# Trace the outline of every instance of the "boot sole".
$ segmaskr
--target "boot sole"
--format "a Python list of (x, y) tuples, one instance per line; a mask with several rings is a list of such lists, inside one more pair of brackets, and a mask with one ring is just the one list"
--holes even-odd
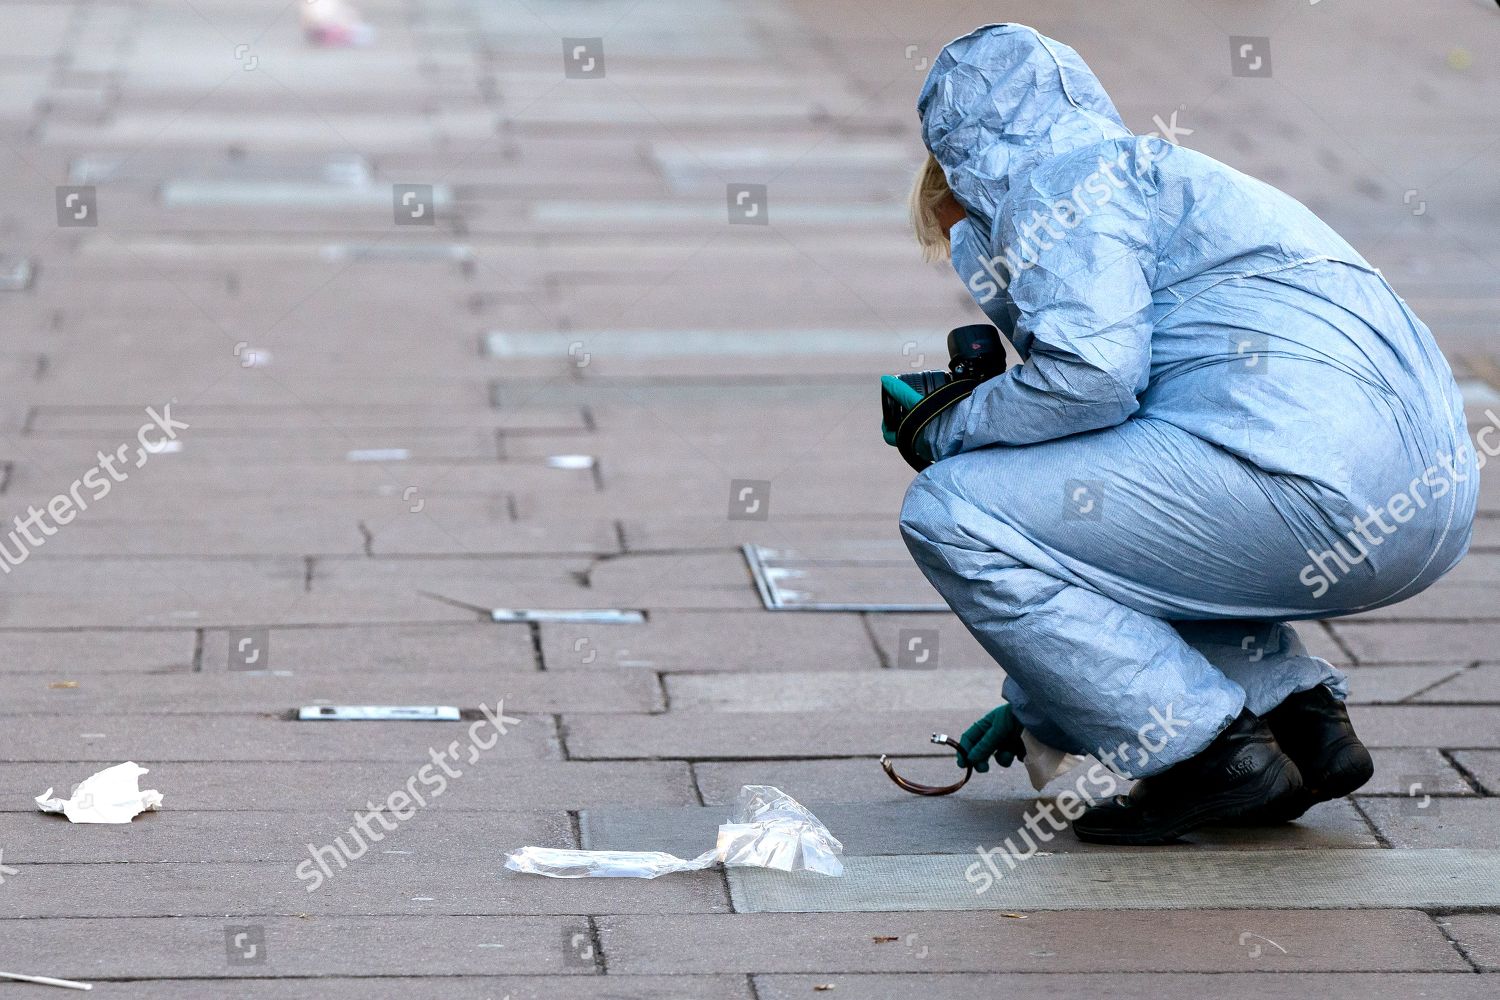
[(1266, 769), (1253, 786), (1202, 803), (1195, 808), (1180, 814), (1170, 823), (1152, 829), (1114, 830), (1098, 830), (1080, 829), (1077, 821), (1072, 825), (1075, 836), (1083, 842), (1117, 846), (1153, 846), (1173, 843), (1192, 830), (1213, 823), (1218, 823), (1269, 810), (1275, 810), (1288, 799), (1299, 796), (1302, 791), (1302, 782), (1296, 764), (1284, 757)]

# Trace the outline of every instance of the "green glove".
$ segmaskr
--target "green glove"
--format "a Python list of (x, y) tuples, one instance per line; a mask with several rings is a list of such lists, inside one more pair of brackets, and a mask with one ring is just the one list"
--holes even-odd
[(959, 742), (964, 750), (956, 755), (958, 767), (972, 766), (977, 771), (988, 772), (991, 757), (1003, 767), (1008, 767), (1017, 759), (1024, 759), (1027, 753), (1020, 737), (1023, 728), (1015, 719), (1009, 704), (1002, 704), (988, 713), (965, 731)]
[[(894, 375), (886, 375), (881, 377), (882, 392), (893, 399), (904, 409), (909, 410), (923, 398), (921, 393)], [(896, 428), (887, 427), (883, 417), (881, 428), (886, 445), (894, 446), (896, 442)]]

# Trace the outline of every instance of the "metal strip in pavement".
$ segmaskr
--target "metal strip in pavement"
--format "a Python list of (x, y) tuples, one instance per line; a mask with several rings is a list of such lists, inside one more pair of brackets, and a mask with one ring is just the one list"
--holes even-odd
[(614, 624), (639, 624), (645, 621), (644, 613), (640, 610), (618, 609), (592, 609), (552, 610), (496, 608), (488, 611), (493, 622), (504, 622)]
[(937, 601), (926, 603), (829, 602), (808, 600), (805, 595), (785, 585), (784, 581), (804, 573), (806, 569), (794, 569), (781, 565), (781, 553), (777, 550), (753, 544), (744, 544), (742, 548), (764, 607), (771, 611), (858, 612), (895, 613), (926, 612), (944, 612), (949, 610), (945, 604)]
[(1500, 906), (1500, 850), (1454, 849), (1429, 850), (1227, 851), (1178, 851), (1161, 847), (1147, 851), (1056, 854), (1018, 859), (1012, 871), (998, 852), (990, 869), (976, 854), (846, 857), (843, 877), (742, 868), (727, 870), (732, 902), (736, 912), (884, 912), (907, 911), (1169, 909), (1290, 909), (1479, 908)]

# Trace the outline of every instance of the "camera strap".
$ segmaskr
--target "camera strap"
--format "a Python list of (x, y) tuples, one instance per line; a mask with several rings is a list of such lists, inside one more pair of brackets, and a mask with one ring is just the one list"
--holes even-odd
[(896, 446), (901, 455), (913, 469), (919, 472), (931, 465), (931, 461), (917, 454), (916, 445), (922, 431), (933, 419), (957, 403), (971, 395), (980, 382), (974, 379), (964, 378), (951, 381), (925, 396), (910, 409), (901, 420), (896, 431)]

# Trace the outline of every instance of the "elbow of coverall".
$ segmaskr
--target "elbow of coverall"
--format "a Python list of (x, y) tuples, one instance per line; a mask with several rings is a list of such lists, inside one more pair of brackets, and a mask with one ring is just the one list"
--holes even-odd
[(967, 451), (994, 445), (1027, 445), (1114, 426), (1130, 418), (1140, 407), (1134, 392), (1111, 372), (1081, 364), (1062, 366), (1030, 363), (980, 385), (973, 394), (940, 415), (923, 431), (922, 442), (934, 462)]

